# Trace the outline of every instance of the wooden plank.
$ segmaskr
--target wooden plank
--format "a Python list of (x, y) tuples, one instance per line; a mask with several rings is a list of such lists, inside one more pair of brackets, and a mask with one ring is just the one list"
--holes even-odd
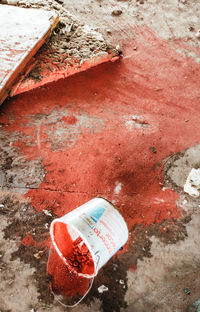
[(0, 5), (0, 105), (10, 93), (11, 88), (25, 67), (28, 62), (33, 56), (51, 33), (53, 29), (57, 24), (59, 20), (59, 16), (54, 12), (35, 9), (28, 9), (16, 7), (14, 6)]

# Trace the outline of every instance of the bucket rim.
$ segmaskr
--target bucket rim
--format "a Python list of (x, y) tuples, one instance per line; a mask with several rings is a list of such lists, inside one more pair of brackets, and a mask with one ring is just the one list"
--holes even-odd
[(53, 245), (55, 249), (58, 254), (70, 271), (72, 271), (71, 269), (71, 265), (68, 263), (66, 259), (61, 252), (56, 243), (54, 238), (53, 231), (53, 227), (56, 222), (59, 222), (72, 227), (79, 235), (82, 239), (86, 245), (92, 257), (93, 262), (94, 266), (94, 273), (92, 274), (88, 274), (78, 273), (72, 272), (75, 274), (81, 277), (84, 277), (89, 279), (94, 277), (97, 275), (98, 271), (98, 261), (96, 261), (96, 257), (93, 251), (84, 236), (73, 224), (64, 222), (58, 218), (57, 218), (53, 220), (50, 226), (50, 234)]

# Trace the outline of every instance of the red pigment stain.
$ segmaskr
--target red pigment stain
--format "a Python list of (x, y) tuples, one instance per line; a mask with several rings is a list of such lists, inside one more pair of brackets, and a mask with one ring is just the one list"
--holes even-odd
[(32, 235), (30, 234), (32, 233), (28, 233), (22, 240), (22, 244), (26, 246), (36, 246), (36, 243)]
[(131, 265), (129, 269), (132, 273), (133, 272), (138, 268), (134, 265)]
[[(159, 223), (165, 219), (176, 219), (180, 217), (181, 210), (176, 203), (179, 197), (174, 191), (169, 189), (163, 190), (163, 166), (166, 158), (200, 142), (199, 104), (200, 94), (199, 84), (200, 78), (199, 65), (195, 61), (176, 52), (171, 43), (157, 37), (146, 27), (136, 31), (134, 40), (124, 47), (124, 59), (117, 63), (104, 65), (84, 73), (14, 98), (9, 101), (9, 105), (4, 105), (0, 118), (2, 128), (14, 142), (13, 146), (17, 148), (19, 154), (23, 155), (28, 161), (34, 159), (41, 159), (46, 172), (45, 177), (39, 188), (30, 190), (26, 195), (37, 211), (48, 209), (53, 211), (56, 215), (61, 216), (65, 214), (98, 195), (104, 197), (110, 201), (115, 201), (116, 205), (126, 221), (130, 232), (135, 224), (146, 224)], [(84, 116), (87, 125), (75, 123), (72, 128), (68, 120), (61, 120), (68, 134), (76, 134), (71, 145), (67, 144), (70, 139), (64, 140), (65, 145), (56, 149), (54, 142), (64, 137), (63, 130), (54, 126), (60, 123), (55, 121), (55, 116), (59, 116), (59, 111), (62, 115), (71, 116)], [(67, 279), (66, 267), (59, 271), (59, 267), (55, 265), (52, 269), (54, 279), (59, 289), (59, 278), (64, 285), (63, 270)], [(93, 118), (93, 125), (88, 123), (88, 117)], [(122, 185), (119, 191), (115, 191), (118, 184)], [(132, 46), (137, 46), (137, 50), (133, 51)]]
[(74, 116), (63, 116), (61, 120), (69, 124), (73, 124), (71, 125), (76, 124), (77, 120), (78, 119)]
[(51, 244), (50, 238), (47, 239), (43, 239), (40, 241), (39, 242), (34, 239), (31, 233), (29, 233), (22, 239), (21, 243), (25, 246), (30, 246), (39, 247), (43, 249), (50, 248)]

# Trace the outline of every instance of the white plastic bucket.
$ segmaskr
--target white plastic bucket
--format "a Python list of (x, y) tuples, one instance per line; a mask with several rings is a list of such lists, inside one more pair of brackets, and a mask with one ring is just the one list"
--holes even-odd
[(127, 226), (123, 218), (120, 214), (110, 202), (100, 197), (93, 199), (60, 218), (56, 219), (51, 223), (50, 232), (52, 242), (57, 252), (69, 269), (70, 269), (69, 263), (60, 250), (55, 240), (54, 226), (58, 222), (65, 224), (67, 228), (68, 232), (74, 242), (79, 236), (83, 240), (91, 255), (94, 265), (94, 273), (90, 274), (76, 273), (80, 276), (91, 278), (97, 275), (99, 270), (128, 240), (128, 231)]

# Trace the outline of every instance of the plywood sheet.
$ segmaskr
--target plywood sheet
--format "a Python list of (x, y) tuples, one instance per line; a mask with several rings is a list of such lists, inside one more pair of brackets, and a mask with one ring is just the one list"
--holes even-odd
[(59, 17), (55, 12), (38, 9), (28, 9), (16, 7), (14, 6), (0, 5), (0, 105), (9, 94), (12, 86), (22, 72), (28, 62), (41, 46), (59, 21)]

